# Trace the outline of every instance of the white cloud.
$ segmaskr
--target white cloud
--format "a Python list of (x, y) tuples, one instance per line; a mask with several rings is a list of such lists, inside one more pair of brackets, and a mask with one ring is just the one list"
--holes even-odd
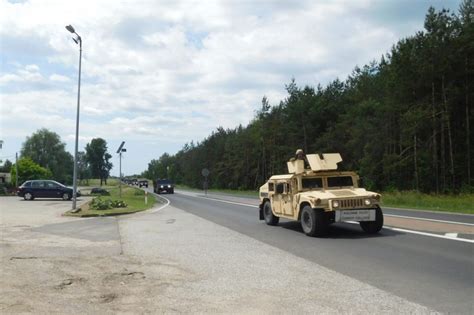
[(64, 82), (69, 82), (71, 81), (69, 77), (57, 74), (53, 74), (49, 76), (49, 78), (51, 81)]
[[(72, 24), (83, 39), (81, 110), (81, 143), (98, 136), (114, 141), (129, 139), (162, 143), (156, 157), (166, 150), (176, 150), (186, 141), (203, 139), (217, 126), (228, 128), (249, 123), (265, 94), (273, 105), (285, 97), (284, 86), (293, 76), (299, 85), (326, 83), (338, 77), (342, 79), (350, 73), (355, 65), (362, 65), (382, 56), (401, 35), (398, 29), (359, 15), (370, 11), (378, 3), (373, 1), (300, 1), (296, 3), (281, 1), (111, 1), (70, 1), (32, 0), (15, 5), (4, 0), (0, 4), (0, 36), (4, 41), (1, 48), (5, 67), (0, 68), (1, 125), (4, 134), (28, 135), (43, 126), (56, 131), (70, 144), (74, 137), (77, 84), (78, 47), (63, 26)], [(140, 160), (137, 171), (146, 168), (146, 161)], [(419, 28), (423, 23), (424, 14), (419, 17)], [(15, 116), (15, 124), (5, 118)]]

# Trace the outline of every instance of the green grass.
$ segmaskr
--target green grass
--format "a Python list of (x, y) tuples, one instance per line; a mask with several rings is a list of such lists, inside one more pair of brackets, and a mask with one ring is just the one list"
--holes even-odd
[(118, 208), (103, 210), (98, 210), (90, 209), (88, 204), (81, 206), (81, 210), (77, 213), (73, 213), (69, 211), (65, 213), (65, 215), (72, 216), (77, 216), (81, 217), (88, 216), (105, 216), (125, 214), (132, 213), (149, 209), (157, 202), (157, 199), (151, 194), (148, 195), (148, 202), (149, 203), (145, 204), (144, 191), (134, 187), (122, 186), (122, 198), (120, 198), (119, 193), (119, 187), (116, 186), (110, 189), (106, 189), (110, 192), (110, 196), (101, 196), (102, 199), (123, 200), (128, 206), (124, 208)]
[(470, 214), (474, 214), (474, 194), (444, 195), (433, 195), (410, 191), (406, 191), (402, 192), (388, 192), (382, 193), (382, 205), (388, 207), (407, 208), (423, 210), (430, 210), (448, 212), (452, 212)]
[[(90, 179), (88, 180), (82, 180), (78, 185), (78, 186), (101, 187), (100, 184), (100, 179)], [(102, 187), (103, 188), (118, 186), (120, 184), (119, 183), (118, 179), (114, 178), (110, 178), (108, 179), (107, 180), (107, 185), (104, 184)]]

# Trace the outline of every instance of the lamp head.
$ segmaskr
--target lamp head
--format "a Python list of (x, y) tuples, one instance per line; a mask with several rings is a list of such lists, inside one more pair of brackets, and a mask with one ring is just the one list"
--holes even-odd
[(74, 33), (75, 33), (75, 30), (72, 25), (68, 25), (67, 27), (66, 25), (66, 28), (69, 32)]

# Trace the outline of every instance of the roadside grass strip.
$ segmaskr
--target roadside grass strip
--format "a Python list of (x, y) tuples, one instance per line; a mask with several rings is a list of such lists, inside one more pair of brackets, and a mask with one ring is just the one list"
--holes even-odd
[(110, 192), (110, 196), (100, 196), (100, 198), (105, 200), (107, 199), (124, 201), (127, 205), (127, 207), (107, 209), (105, 210), (97, 210), (89, 208), (90, 202), (80, 206), (80, 211), (73, 213), (69, 211), (64, 214), (68, 216), (85, 217), (105, 216), (124, 215), (146, 210), (152, 208), (157, 200), (153, 197), (148, 199), (148, 203), (145, 203), (145, 194), (143, 190), (134, 187), (126, 186), (122, 186), (122, 197), (120, 197), (119, 187), (115, 187), (107, 190)]

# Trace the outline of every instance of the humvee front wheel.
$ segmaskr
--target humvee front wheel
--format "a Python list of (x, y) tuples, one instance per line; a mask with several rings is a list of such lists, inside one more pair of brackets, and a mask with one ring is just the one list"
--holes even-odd
[(376, 217), (375, 221), (371, 221), (359, 222), (361, 227), (364, 232), (371, 234), (373, 234), (377, 233), (382, 229), (384, 221), (383, 215), (382, 211), (380, 207), (377, 207), (376, 212)]
[(327, 218), (323, 210), (319, 209), (314, 209), (307, 205), (303, 207), (300, 220), (302, 228), (305, 234), (309, 236), (322, 236), (327, 234), (328, 226)]
[(272, 211), (270, 202), (268, 201), (267, 201), (264, 203), (263, 210), (264, 219), (267, 225), (271, 225), (273, 226), (277, 225), (279, 221), (279, 217), (275, 216)]

